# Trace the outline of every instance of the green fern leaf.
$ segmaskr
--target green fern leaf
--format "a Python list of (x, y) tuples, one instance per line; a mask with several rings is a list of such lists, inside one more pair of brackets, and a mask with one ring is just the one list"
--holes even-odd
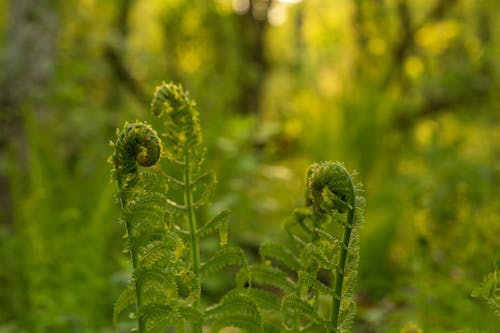
[(135, 303), (136, 299), (135, 298), (135, 293), (134, 289), (130, 286), (131, 287), (126, 288), (120, 295), (114, 304), (113, 309), (113, 325), (116, 326), (118, 322), (119, 315), (127, 308), (131, 305)]
[(356, 313), (356, 303), (353, 301), (348, 301), (343, 304), (340, 314), (339, 319), (340, 324), (338, 328), (338, 332), (341, 333), (347, 333), (351, 331), (352, 324), (353, 324)]
[(324, 327), (326, 333), (327, 329), (327, 320), (320, 316), (315, 308), (314, 308), (307, 302), (300, 298), (294, 294), (289, 294), (284, 297), (282, 302), (281, 309), (282, 312), (285, 316), (291, 313), (297, 314), (308, 318), (312, 320), (316, 323)]
[(281, 308), (281, 301), (279, 297), (275, 294), (271, 292), (259, 289), (253, 288), (249, 288), (245, 290), (245, 294), (254, 302), (261, 308), (267, 310), (275, 312), (280, 312)]
[(201, 276), (207, 276), (208, 274), (223, 270), (224, 268), (235, 265), (239, 265), (243, 267), (247, 267), (247, 262), (242, 250), (242, 249), (236, 246), (225, 246), (220, 248), (212, 258), (201, 266), (200, 270)]
[(230, 213), (230, 209), (227, 209), (220, 212), (211, 220), (198, 230), (197, 235), (200, 237), (206, 236), (208, 234), (215, 231), (221, 224), (222, 223), (226, 222), (229, 217)]
[(164, 152), (168, 159), (181, 162), (189, 151), (193, 158), (194, 170), (198, 168), (202, 161), (204, 153), (204, 149), (201, 145), (202, 142), (201, 129), (199, 118), (199, 114), (195, 107), (195, 103), (189, 98), (188, 94), (181, 86), (170, 83), (164, 83), (157, 87), (155, 92), (151, 106), (153, 113), (159, 117), (165, 119), (164, 125), (165, 133), (163, 134), (164, 140), (169, 149)]
[(321, 268), (325, 269), (330, 270), (336, 267), (336, 257), (328, 255), (322, 247), (316, 244), (312, 243), (308, 243), (304, 248), (301, 254), (301, 260), (306, 263), (310, 263), (308, 264), (312, 266), (312, 262), (316, 262), (319, 266)]
[(234, 290), (223, 297), (220, 303), (207, 309), (205, 313), (205, 319), (209, 321), (213, 321), (211, 332), (217, 332), (224, 327), (232, 326), (241, 328), (250, 331), (255, 331), (262, 332), (262, 319), (261, 314), (257, 306), (249, 297)]
[(148, 268), (152, 267), (156, 263), (161, 260), (163, 260), (169, 255), (169, 251), (170, 246), (162, 241), (158, 240), (159, 241), (154, 241), (149, 244), (144, 249), (141, 254), (140, 259), (140, 266)]
[(146, 333), (162, 333), (170, 327), (175, 327), (179, 329), (179, 327), (184, 327), (184, 322), (197, 322), (201, 321), (203, 316), (202, 312), (190, 306), (172, 300), (169, 304), (157, 303), (150, 303), (144, 306), (143, 307), (140, 315), (146, 324)]
[(294, 254), (286, 247), (284, 245), (275, 243), (265, 243), (260, 248), (260, 255), (264, 258), (262, 259), (269, 258), (274, 259), (280, 262), (292, 270), (297, 271), (301, 268), (301, 265)]
[(333, 294), (333, 290), (321, 282), (316, 279), (318, 278), (316, 278), (310, 274), (304, 271), (299, 271), (298, 283), (301, 288), (309, 288), (320, 294), (327, 295), (331, 295)]
[[(254, 282), (275, 287), (280, 289), (285, 292), (290, 293), (295, 291), (297, 287), (294, 283), (288, 276), (285, 272), (278, 268), (264, 265), (250, 265), (247, 273), (250, 280), (250, 284), (253, 285)], [(242, 281), (240, 280), (240, 286)]]

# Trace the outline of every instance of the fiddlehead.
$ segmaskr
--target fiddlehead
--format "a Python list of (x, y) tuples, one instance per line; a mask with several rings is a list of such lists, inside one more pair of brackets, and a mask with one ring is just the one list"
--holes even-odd
[(147, 167), (155, 165), (159, 160), (162, 152), (161, 145), (161, 141), (156, 132), (152, 127), (144, 123), (136, 123), (128, 124), (127, 122), (122, 130), (117, 130), (118, 137), (115, 143), (111, 143), (115, 150), (111, 160), (114, 167), (113, 174), (118, 183), (119, 187), (123, 187), (127, 177), (132, 178), (138, 174), (138, 166)]
[(326, 163), (314, 164), (308, 170), (306, 180), (312, 204), (316, 212), (320, 214), (330, 213), (336, 211), (342, 214), (349, 210), (353, 211), (355, 203), (355, 192), (353, 183), (350, 175), (344, 167), (339, 163), (324, 162)]

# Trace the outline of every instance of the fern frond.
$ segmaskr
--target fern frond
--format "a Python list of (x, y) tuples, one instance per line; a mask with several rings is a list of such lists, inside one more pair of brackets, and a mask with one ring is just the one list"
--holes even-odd
[(206, 320), (213, 321), (211, 332), (217, 332), (224, 327), (231, 326), (239, 327), (248, 331), (253, 331), (262, 332), (262, 319), (260, 311), (254, 302), (247, 296), (235, 290), (225, 295), (220, 303), (207, 309), (205, 312), (205, 316)]
[[(138, 333), (154, 333), (174, 329), (180, 332), (202, 333), (204, 327), (216, 332), (225, 327), (231, 326), (254, 332), (276, 333), (283, 329), (293, 328), (294, 332), (319, 332), (336, 333), (348, 330), (355, 314), (354, 290), (359, 260), (359, 247), (358, 228), (363, 220), (362, 209), (364, 205), (361, 186), (354, 185), (352, 177), (340, 162), (327, 162), (311, 165), (306, 176), (307, 187), (305, 207), (295, 211), (284, 227), (291, 237), (290, 247), (274, 243), (263, 244), (259, 250), (264, 264), (249, 265), (241, 248), (227, 245), (228, 235), (227, 230), (229, 211), (222, 211), (207, 223), (198, 223), (198, 209), (209, 202), (216, 181), (214, 173), (201, 171), (206, 149), (203, 145), (199, 117), (195, 104), (180, 85), (162, 83), (156, 90), (151, 106), (152, 112), (163, 120), (164, 131), (161, 141), (153, 129), (145, 123), (125, 124), (113, 146), (115, 150), (110, 160), (114, 167), (112, 174), (118, 185), (118, 199), (122, 210), (120, 218), (124, 223), (133, 270), (131, 285), (115, 303), (113, 319), (115, 324), (121, 312), (135, 302)], [(229, 292), (216, 304), (202, 311), (201, 292), (201, 278), (236, 265), (241, 266), (236, 278), (237, 288)], [(200, 265), (200, 238), (218, 230), (220, 247), (208, 261)], [(319, 314), (319, 295), (329, 295), (332, 303), (329, 320)], [(143, 167), (155, 165), (160, 157), (167, 157), (169, 175), (155, 167), (154, 172), (146, 172)], [(332, 286), (326, 285), (316, 277), (321, 268), (331, 273)], [(166, 197), (167, 183), (172, 187), (173, 195)], [(342, 239), (336, 235), (343, 230)], [(167, 149), (163, 151), (162, 140)]]
[(218, 250), (212, 258), (205, 263), (201, 265), (200, 272), (202, 276), (206, 276), (212, 273), (223, 270), (224, 268), (235, 265), (239, 265), (246, 269), (247, 265), (247, 261), (243, 253), (242, 249), (236, 246), (230, 246), (226, 245)]
[(176, 277), (174, 273), (166, 271), (167, 270), (156, 267), (151, 268), (139, 267), (134, 271), (132, 276), (134, 280), (140, 282), (143, 287), (143, 294), (153, 293), (153, 294), (159, 291), (162, 297), (166, 297), (169, 299), (178, 297), (178, 289)]
[(325, 213), (335, 211), (342, 213), (346, 213), (348, 209), (352, 209), (354, 204), (355, 196), (352, 180), (350, 175), (341, 163), (324, 162), (319, 164), (313, 164), (308, 171), (308, 175), (307, 180), (313, 206), (316, 211), (320, 213)]
[(329, 270), (333, 269), (337, 269), (336, 256), (331, 256), (326, 252), (324, 248), (323, 248), (317, 244), (313, 243), (307, 243), (304, 247), (300, 254), (301, 262), (307, 263), (307, 266), (312, 267), (313, 265), (321, 268)]
[(281, 299), (274, 293), (268, 291), (255, 288), (249, 288), (245, 290), (245, 294), (256, 304), (261, 308), (267, 310), (275, 312), (280, 312), (281, 306)]
[(218, 213), (216, 216), (197, 231), (197, 236), (199, 237), (203, 237), (214, 231), (219, 227), (220, 227), (221, 223), (225, 223), (228, 219), (230, 214), (230, 210), (229, 209), (225, 209)]
[(320, 236), (320, 238), (325, 240), (331, 243), (332, 244), (339, 244), (340, 242), (337, 238), (327, 231), (320, 228), (315, 228), (315, 232)]
[(127, 122), (122, 130), (117, 130), (118, 137), (115, 143), (113, 143), (114, 153), (110, 160), (114, 166), (113, 174), (118, 183), (120, 190), (124, 189), (124, 186), (129, 180), (137, 175), (138, 166), (151, 166), (157, 163), (162, 153), (161, 142), (155, 130), (150, 126), (144, 123), (136, 123), (128, 124)]
[(143, 250), (140, 256), (140, 260), (139, 262), (140, 266), (147, 268), (151, 268), (156, 263), (161, 260), (166, 260), (169, 253), (170, 244), (157, 240), (159, 241), (154, 241), (150, 243), (147, 247), (143, 248)]
[(308, 273), (304, 271), (299, 271), (298, 283), (301, 288), (304, 288), (311, 289), (319, 294), (327, 295), (331, 295), (333, 294), (333, 290), (324, 284), (315, 277)]
[(270, 242), (262, 245), (259, 250), (260, 254), (263, 259), (270, 258), (276, 260), (280, 262), (292, 270), (297, 271), (302, 267), (300, 263), (290, 249), (285, 246), (281, 244), (275, 243)]
[(132, 287), (128, 287), (122, 292), (114, 304), (113, 309), (113, 325), (116, 326), (118, 322), (119, 315), (126, 309), (131, 305), (135, 303), (135, 292), (133, 288)]
[(356, 304), (354, 301), (350, 300), (342, 305), (342, 308), (340, 313), (339, 320), (340, 325), (338, 327), (337, 331), (340, 333), (347, 333), (351, 331), (352, 324), (353, 324), (356, 313)]
[(324, 318), (318, 314), (317, 310), (313, 307), (307, 302), (294, 294), (289, 294), (284, 297), (282, 302), (281, 309), (283, 315), (295, 314), (300, 316), (304, 316), (312, 320), (316, 323), (320, 325), (327, 331), (328, 321)]
[(500, 276), (496, 267), (495, 270), (489, 273), (483, 277), (483, 280), (480, 286), (472, 291), (471, 294), (472, 297), (481, 297), (488, 305), (495, 314), (500, 318)]
[[(293, 281), (289, 278), (287, 273), (282, 270), (278, 268), (265, 265), (256, 264), (249, 266), (247, 271), (244, 270), (240, 273), (244, 273), (248, 274), (249, 282), (251, 286), (255, 283), (271, 286), (282, 290), (287, 293), (290, 293), (296, 291), (297, 287)], [(239, 284), (242, 285), (243, 279), (239, 279)]]
[(145, 322), (146, 333), (163, 333), (167, 329), (171, 327), (179, 328), (184, 326), (184, 321), (193, 322), (200, 321), (203, 314), (199, 311), (189, 306), (174, 302), (169, 304), (157, 303), (151, 303), (143, 306), (140, 315)]
[[(332, 304), (330, 317), (332, 329), (337, 331), (342, 327), (347, 327), (355, 312), (355, 304), (352, 299), (359, 257), (357, 228), (359, 228), (363, 218), (362, 209), (364, 204), (364, 200), (361, 195), (361, 185), (354, 185), (353, 178), (341, 163), (324, 162), (320, 164), (313, 164), (307, 173), (308, 190), (310, 194), (310, 199), (316, 214), (330, 215), (344, 227), (344, 231), (334, 275), (334, 290), (332, 296)], [(328, 258), (328, 250), (326, 253)]]
[[(174, 160), (183, 161), (188, 152), (195, 157), (193, 160), (198, 167), (204, 157), (204, 149), (201, 145), (202, 142), (201, 129), (199, 118), (199, 114), (195, 107), (195, 102), (190, 99), (187, 92), (185, 92), (181, 85), (176, 85), (172, 83), (164, 83), (156, 88), (151, 106), (152, 111), (155, 115), (164, 119), (164, 129), (165, 127), (164, 139), (168, 144), (169, 149), (165, 153), (170, 160)], [(196, 166), (193, 170), (197, 170)]]

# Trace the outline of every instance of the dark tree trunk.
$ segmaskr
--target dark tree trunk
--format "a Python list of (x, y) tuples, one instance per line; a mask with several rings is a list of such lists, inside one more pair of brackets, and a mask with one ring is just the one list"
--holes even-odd
[(265, 38), (269, 23), (267, 19), (267, 14), (272, 2), (273, 1), (255, 0), (251, 0), (249, 10), (238, 18), (238, 23), (240, 35), (243, 39), (242, 43), (243, 49), (241, 54), (244, 58), (243, 62), (246, 67), (242, 69), (248, 72), (244, 74), (245, 80), (242, 84), (242, 91), (239, 108), (240, 112), (246, 114), (260, 114), (262, 89), (268, 69), (268, 64), (265, 55)]

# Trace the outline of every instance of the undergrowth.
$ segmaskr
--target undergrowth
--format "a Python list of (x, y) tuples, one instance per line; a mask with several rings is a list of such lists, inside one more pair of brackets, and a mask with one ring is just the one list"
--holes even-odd
[[(136, 331), (140, 333), (164, 332), (168, 330), (179, 332), (217, 332), (226, 327), (237, 327), (249, 332), (348, 332), (355, 316), (356, 307), (354, 292), (359, 257), (358, 230), (363, 218), (364, 199), (361, 194), (361, 186), (354, 183), (352, 176), (340, 162), (325, 162), (312, 164), (306, 172), (306, 191), (304, 207), (295, 209), (283, 226), (289, 241), (285, 243), (272, 242), (263, 244), (260, 248), (261, 262), (249, 263), (242, 248), (228, 242), (228, 224), (230, 212), (225, 209), (211, 219), (201, 220), (200, 210), (208, 205), (215, 185), (215, 175), (202, 169), (205, 153), (198, 113), (195, 104), (181, 86), (173, 84), (163, 84), (157, 88), (151, 105), (153, 114), (164, 122), (161, 136), (146, 122), (127, 123), (117, 133), (118, 137), (113, 144), (114, 152), (110, 160), (113, 167), (112, 176), (118, 187), (117, 197), (121, 210), (120, 222), (124, 225), (132, 269), (131, 285), (117, 299), (114, 310), (114, 322), (116, 326), (122, 312), (132, 308), (130, 315), (137, 323)], [(235, 286), (212, 305), (203, 300), (203, 282), (215, 274), (225, 274), (229, 266), (237, 268), (234, 278)], [(219, 237), (218, 249), (213, 253), (200, 253), (200, 242), (208, 237)]]

